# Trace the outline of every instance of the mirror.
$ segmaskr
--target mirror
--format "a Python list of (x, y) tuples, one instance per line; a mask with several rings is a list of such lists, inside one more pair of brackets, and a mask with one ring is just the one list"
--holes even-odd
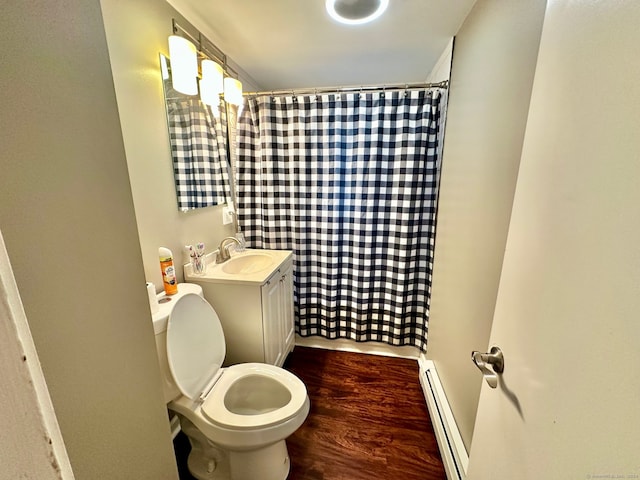
[(228, 148), (227, 118), (225, 102), (221, 97), (217, 107), (204, 104), (197, 95), (185, 95), (173, 89), (170, 74), (170, 60), (161, 54), (160, 59), (163, 82), (167, 120), (178, 207), (181, 211), (223, 204), (230, 195)]

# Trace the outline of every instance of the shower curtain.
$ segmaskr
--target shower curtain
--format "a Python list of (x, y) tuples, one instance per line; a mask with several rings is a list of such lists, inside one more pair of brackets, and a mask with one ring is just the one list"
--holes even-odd
[(294, 250), (294, 292), (297, 334), (304, 336), (318, 335), (331, 339), (344, 338), (426, 348), (434, 232), (439, 172), (439, 129), (444, 95), (440, 89), (367, 93), (358, 92), (316, 95), (262, 96), (249, 98), (238, 121), (237, 144), (237, 193), (240, 224), (250, 247)]

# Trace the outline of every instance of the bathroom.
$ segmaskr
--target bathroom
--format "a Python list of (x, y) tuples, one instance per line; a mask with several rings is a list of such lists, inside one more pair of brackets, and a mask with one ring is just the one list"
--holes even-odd
[[(456, 34), (439, 215), (438, 259), (435, 265), (429, 357), (435, 361), (470, 459), (469, 478), (528, 478), (517, 469), (531, 467), (521, 456), (537, 448), (550, 458), (589, 458), (559, 463), (574, 477), (639, 474), (630, 445), (639, 443), (640, 422), (629, 398), (637, 398), (639, 380), (622, 376), (637, 367), (638, 324), (630, 319), (638, 312), (638, 259), (632, 253), (638, 242), (638, 195), (630, 180), (638, 177), (636, 127), (638, 58), (630, 46), (638, 43), (639, 8), (632, 1), (617, 2), (618, 8), (584, 2), (517, 2), (478, 0)], [(144, 290), (145, 279), (158, 283), (157, 248), (161, 243), (177, 251), (182, 244), (201, 241), (214, 246), (232, 230), (221, 224), (221, 208), (182, 213), (176, 209), (167, 142), (158, 61), (176, 13), (165, 1), (31, 2), (29, 7), (6, 5), (1, 30), (8, 55), (3, 69), (4, 99), (1, 228), (73, 470), (77, 478), (171, 478), (173, 456), (160, 400), (155, 354)], [(523, 354), (505, 349), (505, 411), (516, 412), (508, 392), (518, 396), (523, 417), (544, 426), (539, 433), (510, 437), (514, 462), (506, 462), (503, 473), (490, 476), (480, 459), (501, 460), (483, 440), (491, 437), (492, 419), (501, 422), (500, 414), (482, 407), (492, 394), (469, 359), (472, 350), (487, 351), (508, 328), (492, 331), (498, 320), (517, 312), (539, 328), (521, 331), (525, 337), (545, 338), (546, 350), (522, 339)], [(548, 383), (564, 400), (555, 411), (528, 413), (532, 398), (520, 395), (509, 368), (542, 392), (547, 372), (558, 370), (554, 351), (575, 379)], [(598, 161), (614, 152), (618, 168), (604, 169)], [(561, 314), (566, 320), (552, 327), (537, 320)], [(603, 377), (622, 387), (616, 391), (599, 386)], [(544, 303), (528, 303), (524, 288)], [(607, 88), (607, 101), (591, 93)], [(562, 424), (561, 441), (551, 435)], [(577, 391), (574, 397), (565, 392), (567, 384)], [(546, 107), (554, 112), (548, 119), (541, 113)], [(569, 478), (553, 471), (547, 478)], [(594, 295), (593, 278), (598, 278), (598, 295)], [(596, 110), (601, 122), (588, 121)], [(517, 35), (532, 35), (528, 44)], [(602, 233), (602, 224), (617, 235)], [(588, 405), (575, 402), (588, 396)], [(527, 244), (530, 256), (519, 250)]]

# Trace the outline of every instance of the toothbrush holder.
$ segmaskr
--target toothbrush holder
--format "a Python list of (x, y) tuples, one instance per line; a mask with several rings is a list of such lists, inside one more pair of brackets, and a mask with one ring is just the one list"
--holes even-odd
[(206, 256), (202, 255), (203, 256), (197, 256), (191, 257), (191, 263), (194, 276), (195, 275), (204, 275), (206, 272)]

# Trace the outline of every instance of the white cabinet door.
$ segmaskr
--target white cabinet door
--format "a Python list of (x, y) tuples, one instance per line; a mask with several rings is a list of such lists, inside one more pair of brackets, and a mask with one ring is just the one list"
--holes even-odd
[(291, 267), (282, 273), (281, 282), (281, 311), (282, 319), (281, 323), (282, 327), (282, 338), (284, 339), (283, 354), (285, 357), (293, 348), (295, 337), (294, 314), (293, 291), (293, 271)]
[(288, 263), (276, 271), (262, 288), (264, 344), (266, 362), (273, 365), (282, 366), (287, 354), (293, 349), (294, 335), (293, 285), (292, 265)]
[(262, 287), (263, 329), (263, 336), (265, 355), (265, 362), (274, 365), (281, 365), (282, 358), (283, 338), (281, 316), (281, 277), (279, 269)]
[(483, 384), (470, 453), (468, 479), (558, 480), (600, 478), (638, 479), (639, 475), (640, 416), (637, 409), (640, 396), (640, 210), (640, 112), (640, 56), (636, 50), (640, 42), (640, 2), (633, 0), (610, 2), (549, 0), (544, 26), (490, 343), (477, 346), (480, 351), (497, 344), (504, 352), (504, 372), (496, 389)]

